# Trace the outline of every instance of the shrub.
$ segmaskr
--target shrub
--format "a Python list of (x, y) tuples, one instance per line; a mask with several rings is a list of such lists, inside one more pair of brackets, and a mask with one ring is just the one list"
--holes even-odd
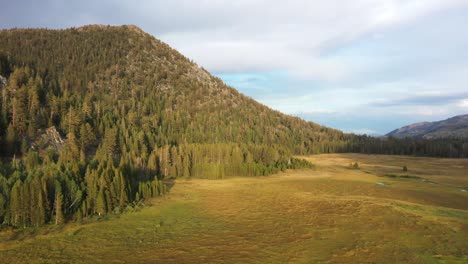
[(360, 168), (358, 162), (353, 162), (355, 163), (350, 163), (350, 168), (355, 169), (359, 169)]

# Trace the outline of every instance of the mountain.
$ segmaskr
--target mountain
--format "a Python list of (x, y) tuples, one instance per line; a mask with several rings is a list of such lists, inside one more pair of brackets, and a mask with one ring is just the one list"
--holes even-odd
[(134, 26), (113, 26), (91, 25), (78, 28), (59, 30), (37, 29), (20, 29), (0, 30), (0, 185), (0, 223), (17, 227), (36, 226), (46, 223), (61, 223), (85, 217), (123, 211), (147, 198), (164, 194), (167, 188), (163, 181), (179, 177), (221, 178), (234, 175), (241, 176), (266, 175), (290, 168), (310, 166), (305, 162), (291, 157), (295, 154), (347, 151), (354, 136), (277, 112), (241, 94), (169, 46)]
[(400, 128), (393, 131), (387, 134), (386, 136), (391, 136), (397, 138), (412, 138), (419, 139), (417, 138), (430, 139), (457, 138), (468, 138), (468, 115), (459, 115), (445, 120), (433, 122), (425, 122), (417, 123)]
[[(158, 145), (162, 145), (182, 142), (195, 143), (238, 142), (260, 144), (277, 144), (285, 147), (295, 153), (320, 152), (318, 142), (339, 142), (348, 137), (340, 131), (328, 128), (274, 111), (239, 93), (186, 58), (177, 51), (134, 26), (115, 27), (95, 25), (65, 30), (23, 29), (5, 30), (0, 33), (0, 54), (9, 59), (11, 64), (28, 66), (48, 90), (42, 91), (42, 103), (47, 107), (53, 97), (59, 97), (66, 91), (68, 97), (76, 97), (72, 103), (64, 103), (68, 109), (56, 109), (60, 111), (80, 111), (86, 105), (104, 112), (110, 109), (126, 112), (127, 123), (148, 133), (159, 134), (155, 140)], [(54, 124), (65, 134), (69, 133), (66, 122), (58, 117), (47, 122)], [(164, 124), (169, 125), (168, 130), (162, 131)], [(110, 104), (99, 104), (104, 101)]]

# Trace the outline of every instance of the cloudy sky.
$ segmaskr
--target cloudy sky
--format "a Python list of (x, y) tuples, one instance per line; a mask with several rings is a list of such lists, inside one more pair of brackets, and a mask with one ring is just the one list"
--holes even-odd
[(54, 0), (2, 1), (0, 12), (0, 28), (31, 27), (64, 28), (89, 24), (134, 24), (177, 49), (182, 53), (245, 94), (275, 109), (345, 131), (359, 133), (384, 134), (395, 128), (414, 122), (439, 120), (468, 112), (468, 0), (325, 0), (321, 1), (303, 0), (278, 1), (274, 0), (165, 0), (113, 0), (86, 0), (76, 1)]

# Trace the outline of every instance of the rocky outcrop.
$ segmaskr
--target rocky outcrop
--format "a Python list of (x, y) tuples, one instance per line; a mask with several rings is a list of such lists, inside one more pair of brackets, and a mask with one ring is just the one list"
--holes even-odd
[(7, 79), (4, 77), (0, 75), (0, 90), (5, 86), (7, 85)]
[(44, 130), (41, 130), (38, 135), (40, 135), (32, 142), (31, 147), (34, 150), (39, 150), (43, 149), (52, 148), (51, 147), (59, 153), (62, 149), (65, 143), (65, 141), (62, 137), (54, 125)]

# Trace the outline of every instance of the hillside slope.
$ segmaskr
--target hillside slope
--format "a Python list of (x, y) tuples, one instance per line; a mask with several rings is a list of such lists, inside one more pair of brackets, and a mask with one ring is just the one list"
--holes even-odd
[[(182, 142), (195, 143), (238, 142), (260, 144), (281, 144), (296, 153), (319, 152), (316, 142), (343, 141), (346, 136), (339, 131), (327, 128), (273, 111), (229, 87), (167, 45), (133, 26), (112, 27), (104, 26), (87, 26), (82, 28), (63, 30), (5, 30), (0, 33), (0, 54), (5, 54), (13, 65), (27, 65), (35, 70), (34, 75), (39, 75), (44, 85), (49, 87), (47, 92), (54, 90), (55, 96), (66, 91), (71, 98), (78, 101), (70, 108), (79, 111), (85, 104), (98, 106), (102, 112), (112, 109), (122, 112), (134, 128), (142, 129), (145, 133), (159, 134), (156, 140), (159, 145)], [(65, 133), (69, 132), (63, 120), (58, 119), (52, 122)], [(171, 124), (168, 131), (161, 131), (160, 127), (165, 124)], [(43, 97), (44, 103), (48, 104), (51, 97)], [(101, 104), (95, 97), (102, 97), (101, 101), (108, 104)], [(58, 109), (58, 111), (66, 111), (70, 109)]]
[(460, 115), (440, 121), (432, 122), (427, 122), (417, 123), (400, 128), (393, 131), (387, 134), (386, 136), (390, 136), (398, 138), (419, 138), (430, 139), (453, 138), (468, 138), (468, 115)]
[(0, 30), (0, 75), (7, 79), (0, 89), (0, 156), (0, 223), (16, 226), (35, 226), (52, 222), (57, 224), (89, 216), (123, 211), (147, 198), (164, 194), (166, 190), (163, 180), (179, 177), (221, 178), (234, 175), (241, 176), (265, 175), (287, 169), (309, 165), (290, 156), (297, 154), (342, 151), (348, 147), (348, 140), (353, 136), (279, 113), (239, 93), (167, 45), (134, 26), (108, 26), (94, 25), (62, 30), (32, 29)]

